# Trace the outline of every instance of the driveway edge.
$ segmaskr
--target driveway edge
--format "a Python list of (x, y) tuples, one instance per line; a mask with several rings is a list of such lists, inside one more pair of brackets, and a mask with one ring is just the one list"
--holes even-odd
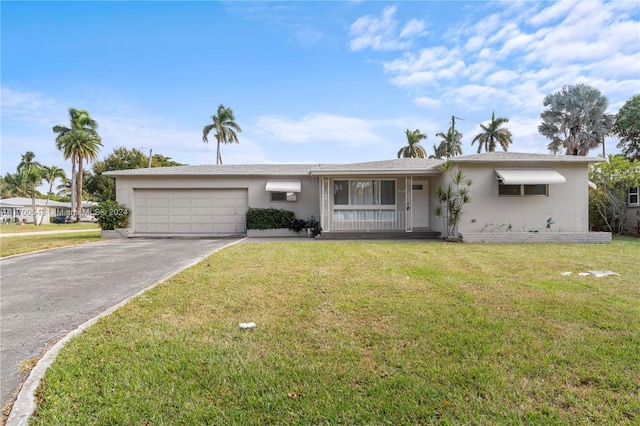
[(243, 238), (216, 249), (206, 254), (201, 256), (192, 262), (166, 275), (158, 281), (128, 298), (115, 305), (93, 318), (87, 321), (61, 339), (44, 354), (31, 371), (21, 388), (9, 415), (5, 426), (28, 426), (28, 421), (36, 409), (35, 394), (42, 378), (51, 364), (53, 363), (60, 351), (68, 341), (80, 334), (100, 319), (109, 315), (135, 298), (169, 279), (184, 270), (197, 264), (212, 254), (225, 248), (241, 242), (246, 238)]

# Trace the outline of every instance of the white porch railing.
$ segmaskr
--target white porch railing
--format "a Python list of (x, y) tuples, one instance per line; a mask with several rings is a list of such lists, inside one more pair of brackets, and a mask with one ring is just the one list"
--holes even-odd
[(380, 210), (371, 209), (361, 210), (341, 210), (337, 209), (329, 215), (329, 223), (327, 228), (331, 231), (353, 231), (357, 230), (368, 231), (406, 231), (406, 213), (401, 211), (380, 209)]

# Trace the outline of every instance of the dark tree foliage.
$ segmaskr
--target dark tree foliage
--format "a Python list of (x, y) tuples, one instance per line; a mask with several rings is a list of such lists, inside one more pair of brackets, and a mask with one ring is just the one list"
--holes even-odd
[[(102, 161), (98, 161), (93, 164), (92, 173), (87, 177), (85, 186), (87, 191), (95, 201), (115, 200), (115, 180), (102, 174), (107, 171), (124, 170), (143, 168), (149, 167), (149, 157), (140, 150), (135, 148), (129, 149), (125, 147), (116, 147), (110, 155), (106, 156)], [(151, 167), (160, 167), (181, 166), (182, 164), (160, 154), (154, 154), (152, 157)]]
[(617, 146), (625, 157), (631, 161), (636, 160), (640, 160), (640, 93), (629, 99), (619, 111), (616, 116), (616, 120), (611, 133), (621, 138)]

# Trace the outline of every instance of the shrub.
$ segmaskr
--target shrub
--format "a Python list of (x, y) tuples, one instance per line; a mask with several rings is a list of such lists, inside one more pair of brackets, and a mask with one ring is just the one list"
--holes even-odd
[(290, 228), (295, 219), (294, 212), (282, 209), (268, 208), (249, 208), (246, 215), (246, 225), (247, 229), (271, 229)]
[(98, 206), (95, 210), (95, 214), (99, 225), (102, 230), (113, 230), (117, 228), (124, 228), (127, 226), (130, 212), (128, 208), (119, 204), (115, 201), (111, 200), (106, 200), (98, 205)]

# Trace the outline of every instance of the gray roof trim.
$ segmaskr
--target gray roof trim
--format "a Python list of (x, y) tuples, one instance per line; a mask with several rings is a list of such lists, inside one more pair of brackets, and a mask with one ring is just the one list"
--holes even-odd
[(601, 157), (590, 157), (567, 155), (538, 154), (534, 153), (500, 152), (490, 152), (486, 153), (455, 157), (450, 160), (455, 163), (476, 163), (499, 162), (539, 162), (562, 163), (594, 163), (607, 161)]

